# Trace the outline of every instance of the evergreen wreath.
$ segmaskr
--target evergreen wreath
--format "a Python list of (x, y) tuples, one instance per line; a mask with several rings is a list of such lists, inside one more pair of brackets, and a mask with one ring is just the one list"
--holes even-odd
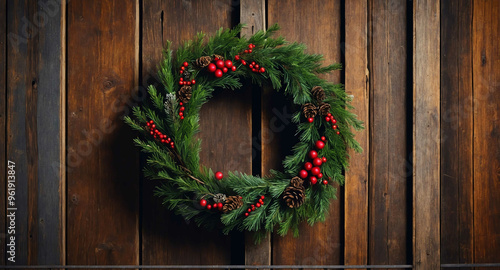
[[(133, 108), (134, 119), (126, 117), (125, 122), (143, 135), (134, 142), (149, 156), (144, 171), (146, 178), (160, 180), (155, 193), (163, 199), (163, 204), (187, 220), (194, 220), (198, 226), (221, 228), (226, 234), (233, 230), (266, 232), (275, 230), (283, 236), (291, 229), (298, 235), (298, 224), (305, 220), (311, 225), (318, 221), (324, 221), (332, 198), (336, 198), (336, 190), (330, 183), (344, 184), (343, 170), (348, 166), (347, 146), (359, 152), (363, 150), (353, 138), (350, 128), (361, 129), (363, 124), (348, 110), (352, 108), (342, 85), (329, 82), (317, 76), (342, 68), (338, 63), (321, 67), (322, 55), (305, 53), (305, 44), (287, 43), (283, 37), (271, 37), (280, 28), (275, 25), (248, 38), (238, 37), (243, 25), (239, 25), (233, 29), (221, 29), (207, 39), (203, 33), (179, 47), (174, 57), (169, 41), (164, 52), (164, 58), (159, 67), (159, 77), (163, 86), (160, 90), (153, 86), (148, 87), (150, 99), (140, 106)], [(226, 175), (200, 166), (200, 140), (194, 137), (199, 130), (199, 113), (201, 106), (209, 100), (213, 91), (218, 88), (239, 89), (242, 85), (241, 78), (260, 86), (270, 83), (275, 90), (282, 90), (296, 110), (291, 121), (296, 124), (299, 141), (293, 148), (292, 153), (283, 160), (284, 172), (271, 171), (269, 176), (263, 178), (236, 172)]]

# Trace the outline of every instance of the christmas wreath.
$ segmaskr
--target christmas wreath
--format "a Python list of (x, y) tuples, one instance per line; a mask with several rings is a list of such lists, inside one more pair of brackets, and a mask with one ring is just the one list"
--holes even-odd
[[(125, 122), (143, 135), (134, 141), (147, 155), (147, 164), (144, 169), (145, 177), (160, 180), (155, 192), (167, 207), (188, 220), (193, 220), (200, 226), (222, 229), (225, 234), (233, 230), (263, 232), (277, 230), (282, 236), (292, 228), (297, 235), (299, 222), (306, 220), (311, 225), (318, 221), (324, 221), (331, 199), (336, 197), (336, 190), (330, 183), (336, 182), (342, 185), (344, 181), (343, 171), (348, 165), (348, 147), (361, 152), (359, 144), (354, 139), (350, 127), (361, 129), (363, 124), (350, 112), (349, 98), (340, 84), (334, 84), (318, 77), (318, 75), (340, 69), (340, 64), (321, 66), (322, 55), (304, 53), (305, 45), (296, 43), (287, 43), (283, 37), (271, 37), (280, 28), (275, 25), (248, 38), (239, 36), (241, 25), (233, 29), (220, 30), (213, 36), (208, 38), (202, 33), (178, 48), (174, 56), (169, 42), (164, 51), (164, 58), (159, 67), (159, 77), (162, 84), (161, 89), (149, 85), (148, 91), (150, 98), (140, 106), (133, 108), (133, 118), (126, 117)], [(200, 141), (195, 136), (199, 129), (199, 113), (201, 106), (209, 100), (213, 91), (218, 88), (237, 90), (242, 86), (242, 81), (260, 85), (269, 84), (289, 99), (292, 107), (296, 109), (292, 120), (297, 126), (298, 143), (293, 147), (291, 155), (286, 157), (283, 162), (284, 171), (272, 171), (265, 178), (236, 172), (224, 175), (201, 166), (199, 161)]]

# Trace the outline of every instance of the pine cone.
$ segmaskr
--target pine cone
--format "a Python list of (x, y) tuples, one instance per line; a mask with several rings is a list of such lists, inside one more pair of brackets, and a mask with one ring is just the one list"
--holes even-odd
[(331, 107), (329, 103), (322, 102), (319, 106), (318, 113), (323, 116), (328, 115), (326, 114), (330, 113), (330, 111)]
[(195, 65), (201, 68), (203, 68), (209, 65), (212, 61), (213, 60), (211, 56), (202, 56), (195, 61)]
[(225, 201), (226, 203), (227, 197), (226, 195), (221, 193), (216, 193), (218, 194), (215, 194), (213, 198), (214, 202), (218, 203), (220, 202), (224, 203)]
[(243, 201), (241, 197), (237, 196), (229, 196), (227, 198), (222, 210), (223, 210), (224, 213), (240, 208), (243, 204)]
[(295, 176), (297, 177), (293, 177), (290, 181), (290, 185), (294, 187), (301, 188), (299, 187), (303, 187), (304, 180), (299, 177)]
[(185, 85), (181, 87), (181, 88), (177, 93), (177, 98), (180, 102), (187, 103), (190, 99), (192, 94), (192, 90), (191, 86), (189, 86)]
[(284, 192), (283, 199), (286, 203), (288, 207), (292, 208), (296, 208), (301, 206), (304, 202), (306, 197), (305, 196), (305, 188), (302, 186), (298, 187), (294, 186), (288, 186), (285, 190)]
[(326, 97), (325, 93), (322, 87), (318, 86), (316, 86), (312, 88), (311, 91), (312, 96), (318, 101), (323, 101)]
[(307, 118), (314, 118), (316, 116), (317, 112), (317, 108), (314, 104), (310, 103), (307, 103), (303, 105), (302, 110), (303, 108), (303, 113), (306, 119)]
[(216, 57), (218, 60), (225, 60), (223, 56), (215, 54), (213, 55), (214, 61)]

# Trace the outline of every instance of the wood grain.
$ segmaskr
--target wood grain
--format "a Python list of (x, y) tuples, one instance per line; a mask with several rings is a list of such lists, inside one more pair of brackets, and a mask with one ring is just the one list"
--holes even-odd
[(411, 117), (411, 87), (408, 83), (408, 62), (409, 54), (407, 38), (407, 6), (405, 1), (383, 1), (370, 1), (370, 46), (369, 50), (370, 58), (370, 110), (371, 114), (370, 139), (370, 196), (369, 211), (370, 215), (369, 250), (369, 264), (411, 264), (411, 256), (408, 248), (410, 241), (408, 227), (411, 216), (409, 203), (411, 199), (409, 183), (411, 183), (411, 167), (409, 159), (410, 129), (409, 125)]
[(67, 161), (68, 167), (67, 182), (68, 198), (67, 219), (67, 264), (139, 264), (138, 189), (138, 151), (131, 142), (135, 134), (123, 123), (122, 118), (129, 110), (127, 103), (131, 101), (135, 90), (134, 86), (136, 70), (136, 18), (137, 1), (94, 1), (90, 4), (86, 1), (71, 0), (68, 4), (67, 68), (68, 72), (67, 113), (67, 148), (68, 152)]
[(494, 38), (500, 33), (500, 2), (494, 1), (474, 1), (473, 12), (473, 50), (474, 114), (474, 141), (473, 145), (474, 153), (473, 157), (474, 169), (474, 262), (479, 263), (498, 261), (500, 252), (500, 200), (499, 194), (500, 190), (500, 119), (499, 115), (500, 105), (499, 87), (500, 83), (500, 72), (497, 67), (500, 60), (500, 50), (498, 46), (498, 39)]
[(351, 112), (356, 114), (358, 119), (364, 122), (365, 129), (360, 131), (354, 131), (355, 137), (365, 152), (358, 154), (354, 150), (349, 150), (350, 160), (350, 168), (346, 172), (345, 195), (344, 240), (345, 238), (344, 259), (344, 265), (363, 265), (368, 263), (368, 205), (369, 155), (370, 151), (369, 136), (370, 125), (369, 116), (369, 93), (368, 50), (368, 1), (362, 0), (358, 1), (346, 1), (345, 6), (345, 26), (346, 30), (345, 35), (345, 87), (348, 94), (354, 96), (352, 103), (355, 109)]
[[(223, 235), (218, 231), (208, 231), (199, 228), (194, 224), (186, 224), (184, 220), (170, 213), (163, 208), (160, 201), (152, 197), (152, 189), (157, 183), (145, 183), (143, 194), (142, 264), (216, 264), (245, 263), (237, 255), (244, 253), (243, 235), (233, 234), (229, 237)], [(202, 31), (211, 35), (221, 27), (232, 27), (237, 19), (232, 16), (238, 12), (232, 1), (170, 1), (143, 1), (142, 48), (142, 84), (155, 83), (156, 66), (161, 59), (162, 46), (169, 40), (173, 42), (174, 49), (183, 42), (193, 38), (196, 33)], [(202, 143), (201, 162), (215, 171), (222, 171), (225, 175), (230, 170), (252, 173), (251, 111), (250, 91), (235, 91), (217, 90), (210, 102), (204, 105), (200, 113), (200, 126)]]
[(459, 1), (441, 1), (441, 117), (441, 169), (441, 263), (473, 263), (473, 146), (473, 123), (472, 52), (472, 1), (467, 0)]
[[(7, 190), (5, 189), (6, 185), (7, 166), (6, 145), (7, 141), (6, 134), (6, 84), (6, 74), (7, 56), (6, 52), (7, 44), (7, 18), (6, 13), (7, 4), (6, 0), (0, 0), (0, 18), (2, 18), (0, 22), (0, 129), (2, 140), (0, 140), (0, 186), (4, 188), (0, 194), (0, 210), (2, 214), (0, 216), (0, 233), (2, 239), (7, 239), (5, 221), (6, 206)], [(3, 240), (0, 249), (0, 265), (5, 265), (6, 244)]]
[[(268, 24), (280, 23), (281, 28), (280, 32), (287, 40), (307, 43), (308, 53), (319, 53), (325, 55), (325, 63), (340, 62), (340, 1), (299, 1), (295, 0), (279, 1), (273, 0), (268, 2)], [(273, 236), (273, 264), (279, 265), (288, 264), (310, 265), (335, 264), (342, 264), (343, 244), (342, 204), (343, 198), (343, 191), (339, 188), (337, 200), (332, 200), (330, 212), (326, 222), (316, 224), (313, 228), (304, 223), (300, 228), (300, 236), (296, 239), (290, 234), (285, 237)], [(336, 72), (325, 77), (334, 82), (340, 82), (340, 72)], [(282, 160), (286, 152), (279, 152), (280, 156), (273, 159), (274, 165), (278, 165), (277, 160)], [(283, 107), (277, 107), (279, 111)], [(263, 158), (263, 163), (267, 162)], [(289, 150), (291, 146), (285, 149)]]
[[(241, 35), (249, 37), (258, 31), (266, 29), (266, 4), (264, 0), (242, 0), (240, 3), (240, 23), (247, 25), (243, 29)], [(246, 265), (271, 265), (271, 239), (270, 234), (258, 244), (255, 243), (253, 233), (245, 232), (245, 248), (244, 252)], [(262, 128), (261, 128), (259, 133), (252, 129), (252, 135), (254, 138), (256, 134), (260, 134), (261, 138), (266, 137), (266, 132), (269, 132), (269, 129), (263, 128), (270, 124), (265, 118), (266, 112), (260, 112), (261, 119), (258, 119), (259, 113), (255, 110), (260, 110), (263, 105), (253, 104), (253, 116), (252, 121), (258, 121), (258, 123), (253, 123), (252, 127), (256, 127), (259, 123)], [(253, 88), (252, 99), (254, 101), (265, 100), (261, 97), (273, 89), (265, 88), (261, 89), (256, 86), (249, 86)], [(260, 161), (266, 150), (265, 150), (268, 145), (260, 142), (260, 147), (255, 144), (251, 147), (255, 150), (260, 150), (261, 156)], [(261, 164), (260, 172), (253, 171), (253, 175), (260, 174), (263, 172), (267, 172), (269, 169), (266, 164), (262, 163)], [(260, 151), (253, 151), (252, 158), (254, 153), (256, 154)], [(252, 162), (256, 161), (254, 158)]]
[(438, 269), (440, 265), (440, 240), (439, 236), (440, 224), (440, 204), (439, 200), (440, 190), (439, 180), (440, 172), (440, 94), (439, 88), (440, 84), (440, 10), (438, 1), (426, 0), (415, 0), (413, 6), (413, 147), (413, 251), (414, 269)]

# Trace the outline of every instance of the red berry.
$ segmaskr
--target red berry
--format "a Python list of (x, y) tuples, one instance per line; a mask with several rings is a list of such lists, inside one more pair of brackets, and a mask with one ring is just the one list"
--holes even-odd
[(215, 63), (218, 68), (223, 68), (224, 66), (224, 61), (222, 60), (217, 60), (216, 63)]
[(304, 168), (307, 170), (311, 170), (313, 166), (311, 162), (307, 162), (304, 164)]
[(212, 208), (212, 204), (211, 206), (210, 204), (205, 207), (209, 210)]
[(184, 62), (183, 65), (185, 67), (187, 67), (189, 65), (188, 62)]
[(231, 69), (233, 72), (237, 70), (236, 66), (232, 66)]
[(179, 112), (179, 116), (183, 116), (183, 112)]
[(256, 63), (252, 61), (251, 65), (254, 65), (255, 67)]
[(184, 116), (180, 116), (180, 119), (183, 120), (184, 118)]
[(261, 204), (260, 203), (256, 203), (256, 207), (261, 207)]
[(324, 136), (322, 136), (321, 139), (322, 141), (326, 141), (326, 137)]
[(337, 135), (341, 134), (339, 133), (341, 132), (337, 131)]
[(183, 70), (182, 71), (181, 69), (180, 74), (183, 74)]
[(174, 148), (175, 144), (174, 146), (174, 142), (171, 142), (170, 145), (171, 148)]
[(321, 166), (323, 162), (322, 162), (321, 158), (317, 158), (319, 157), (315, 158), (314, 157), (313, 164), (316, 166)]
[(185, 110), (185, 107), (183, 106), (181, 107), (179, 107), (181, 108), (178, 110), (183, 111)]
[(317, 178), (313, 176), (312, 175), (309, 179), (312, 185), (315, 185), (317, 182)]
[(154, 129), (156, 126), (157, 125), (153, 124), (150, 126)]
[(151, 133), (149, 134), (154, 135), (154, 132), (152, 131), (149, 132)]
[(192, 82), (191, 83), (194, 85), (196, 82), (194, 79), (190, 81)]
[(263, 67), (261, 67), (259, 71), (260, 73), (264, 73), (265, 72), (265, 68)]
[(181, 81), (185, 80), (181, 77), (180, 80)]
[(305, 170), (301, 170), (299, 173), (300, 178), (304, 179), (308, 176), (308, 172)]
[(252, 67), (252, 72), (257, 72), (257, 69), (253, 68)]
[(211, 63), (208, 65), (208, 71), (211, 72), (215, 72), (217, 68), (215, 64)]
[(330, 117), (325, 117), (325, 121), (329, 122), (331, 120)]
[(264, 200), (265, 198), (264, 194), (263, 196), (262, 194), (261, 199)]
[(311, 150), (309, 153), (309, 157), (312, 159), (315, 159), (318, 155), (318, 154), (315, 150)]
[(320, 172), (317, 176), (318, 179), (322, 178), (323, 176), (322, 172), (321, 174)]
[(317, 176), (320, 172), (321, 174), (321, 171), (319, 167), (313, 167), (311, 170), (312, 175), (316, 175)]
[(231, 68), (233, 66), (233, 62), (230, 60), (226, 60), (224, 63), (227, 68)]
[(179, 102), (179, 105), (182, 106), (183, 106), (183, 102)]
[(218, 69), (215, 71), (215, 77), (219, 78), (223, 76), (223, 74), (222, 70)]
[(215, 211), (218, 206), (217, 202), (216, 204), (215, 202), (212, 206), (212, 209), (213, 207)]
[(332, 127), (333, 129), (337, 129), (337, 125), (333, 125)]
[(252, 210), (250, 207), (248, 210), (247, 208), (247, 212), (251, 212)]
[(240, 60), (240, 56), (238, 55), (236, 55), (235, 58), (236, 61)]
[(161, 143), (165, 143), (165, 140), (163, 139), (161, 139)]
[(207, 201), (205, 199), (201, 199), (200, 202), (200, 206), (205, 207), (207, 206)]
[(245, 213), (245, 216), (248, 217), (249, 215), (249, 213)]
[(308, 121), (309, 123), (313, 123), (314, 119), (315, 118), (308, 118)]
[(334, 119), (331, 120), (334, 125), (337, 121)]
[(327, 180), (323, 180), (323, 184), (326, 185), (328, 184), (328, 181)]
[(244, 66), (245, 65), (247, 64), (245, 60), (241, 60), (241, 62)]
[(220, 201), (217, 205), (218, 209), (221, 210), (222, 210), (223, 206), (223, 205)]
[(223, 177), (223, 173), (219, 171), (215, 173), (215, 177), (217, 180), (221, 180)]
[(248, 53), (248, 50), (244, 50), (244, 53)]
[(323, 149), (325, 145), (325, 143), (323, 141), (319, 140), (315, 143), (316, 148), (319, 150)]
[(180, 69), (182, 70), (185, 70), (185, 67), (183, 66), (182, 65)]
[(146, 123), (148, 127), (151, 125), (148, 121), (147, 123)]
[(322, 161), (324, 164), (327, 160), (326, 157), (322, 157)]
[(223, 67), (222, 71), (224, 72), (222, 73), (227, 73), (228, 72), (228, 68), (227, 67)]
[(186, 82), (187, 85), (191, 85), (191, 82), (189, 81)]
[(249, 68), (254, 69), (254, 65), (252, 63), (251, 65), (250, 63)]
[(330, 117), (333, 115), (330, 113), (328, 113), (327, 116)]

